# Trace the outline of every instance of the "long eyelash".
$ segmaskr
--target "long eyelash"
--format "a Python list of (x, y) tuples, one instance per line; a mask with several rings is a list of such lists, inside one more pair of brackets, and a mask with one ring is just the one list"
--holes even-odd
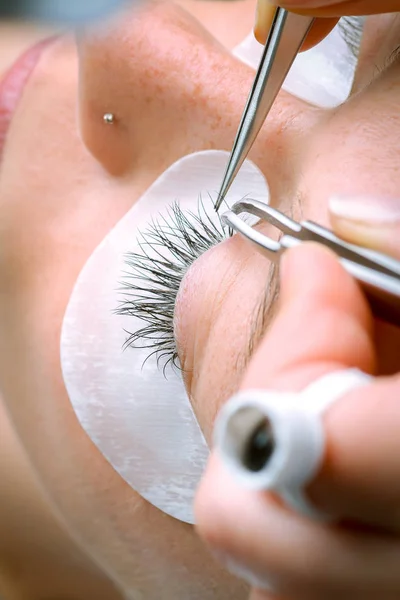
[(363, 32), (364, 22), (364, 17), (342, 17), (339, 23), (339, 29), (353, 56), (355, 60), (358, 58), (361, 42)]
[(164, 374), (169, 363), (179, 368), (177, 351), (174, 336), (174, 312), (176, 299), (182, 279), (193, 262), (206, 251), (226, 238), (221, 221), (217, 215), (215, 221), (210, 219), (200, 197), (197, 212), (182, 210), (177, 202), (172, 205), (164, 216), (152, 220), (147, 229), (140, 233), (139, 242), (140, 252), (127, 252), (125, 263), (127, 267), (122, 284), (123, 301), (115, 313), (135, 317), (143, 321), (145, 325), (135, 332), (126, 331), (127, 337), (124, 347), (148, 348), (153, 350), (145, 360), (156, 354), (158, 365), (162, 362)]

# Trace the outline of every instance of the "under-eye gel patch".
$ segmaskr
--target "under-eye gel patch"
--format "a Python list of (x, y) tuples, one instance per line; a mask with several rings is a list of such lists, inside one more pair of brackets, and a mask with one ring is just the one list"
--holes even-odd
[[(165, 374), (158, 366), (156, 356), (149, 357), (147, 348), (123, 348), (127, 338), (126, 331), (133, 332), (143, 326), (143, 321), (133, 316), (116, 314), (122, 297), (121, 286), (126, 270), (126, 253), (140, 253), (140, 233), (147, 229), (151, 220), (164, 214), (176, 202), (181, 209), (196, 212), (200, 195), (206, 199), (210, 193), (215, 201), (229, 154), (222, 151), (205, 151), (183, 157), (168, 169), (147, 191), (93, 252), (80, 274), (73, 290), (63, 322), (60, 351), (62, 371), (69, 398), (81, 425), (103, 455), (126, 482), (152, 504), (173, 517), (190, 523), (194, 522), (192, 508), (195, 491), (206, 463), (209, 451), (185, 390), (178, 370), (168, 367)], [(262, 174), (252, 162), (245, 161), (226, 198), (229, 206), (247, 195), (263, 201), (268, 201), (268, 187)], [(209, 218), (219, 218), (212, 211)]]

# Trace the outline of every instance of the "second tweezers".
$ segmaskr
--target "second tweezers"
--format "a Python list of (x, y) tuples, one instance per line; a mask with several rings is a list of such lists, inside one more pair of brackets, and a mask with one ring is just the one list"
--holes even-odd
[[(331, 249), (337, 255), (339, 260), (347, 271), (360, 283), (375, 316), (400, 327), (400, 262), (379, 252), (372, 251), (344, 241), (339, 238), (330, 230), (312, 221), (304, 221), (300, 223), (288, 217), (279, 211), (260, 201), (252, 199), (245, 199), (234, 204), (231, 209), (221, 215), (222, 222), (243, 236), (257, 247), (259, 251), (273, 261), (278, 262), (282, 253), (287, 249), (307, 241), (317, 242)], [(239, 215), (245, 213), (254, 215), (276, 227), (283, 235), (277, 242), (244, 221)]]

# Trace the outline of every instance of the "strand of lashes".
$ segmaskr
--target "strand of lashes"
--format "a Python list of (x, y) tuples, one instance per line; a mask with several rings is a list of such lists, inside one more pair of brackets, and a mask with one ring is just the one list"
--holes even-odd
[[(120, 315), (126, 315), (138, 318), (145, 324), (135, 332), (126, 331), (127, 337), (123, 348), (136, 347), (151, 349), (147, 359), (156, 354), (158, 364), (163, 363), (164, 374), (169, 363), (179, 368), (179, 364), (174, 336), (173, 324), (175, 303), (182, 279), (193, 262), (206, 251), (226, 238), (219, 216), (216, 223), (210, 218), (200, 197), (197, 212), (188, 211), (184, 212), (176, 202), (172, 205), (165, 216), (161, 215), (157, 219), (153, 218), (146, 230), (141, 233), (138, 242), (140, 252), (128, 253), (126, 257), (126, 269), (122, 286), (123, 299), (116, 312)], [(169, 253), (167, 257), (165, 251)]]
[(364, 17), (353, 17), (342, 17), (339, 22), (339, 28), (342, 34), (343, 38), (348, 46), (355, 60), (358, 58), (360, 48), (361, 44), (361, 40), (363, 32), (364, 22)]

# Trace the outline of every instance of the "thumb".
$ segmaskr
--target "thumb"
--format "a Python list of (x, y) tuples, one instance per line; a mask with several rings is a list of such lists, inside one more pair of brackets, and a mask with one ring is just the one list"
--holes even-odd
[[(260, 44), (265, 44), (271, 27), (276, 8), (269, 0), (257, 0), (257, 4), (254, 29), (254, 33), (255, 37)], [(317, 44), (328, 35), (338, 22), (338, 18), (326, 18), (322, 19), (318, 19), (312, 27), (303, 45), (302, 50), (307, 50)]]
[[(315, 589), (316, 582), (329, 582), (328, 590), (335, 590), (339, 579), (341, 587), (334, 597), (342, 597), (343, 590), (350, 589), (352, 599), (361, 595), (379, 598), (387, 573), (380, 579), (373, 572), (379, 561), (389, 565), (388, 555), (370, 545), (372, 537), (355, 527), (357, 535), (342, 527), (323, 527), (289, 510), (271, 494), (246, 489), (238, 484), (223, 467), (218, 452), (213, 452), (196, 499), (196, 516), (200, 533), (209, 544), (252, 571), (251, 583), (257, 587), (259, 578), (267, 577), (270, 584), (293, 593), (283, 597), (319, 598), (328, 597)], [(240, 388), (297, 392), (325, 374), (352, 367), (371, 373), (375, 372), (374, 328), (370, 311), (357, 284), (345, 271), (331, 252), (314, 244), (305, 244), (285, 252), (282, 262), (280, 309), (271, 327), (261, 341), (248, 366)], [(329, 513), (343, 515), (355, 521), (400, 531), (400, 437), (400, 379), (398, 375), (391, 378), (375, 378), (371, 384), (353, 390), (329, 406), (324, 415), (326, 449), (322, 467), (306, 492), (317, 507)]]
[(322, 17), (335, 17), (376, 14), (393, 12), (397, 12), (399, 8), (398, 0), (382, 0), (380, 3), (375, 0), (294, 0), (271, 0), (271, 3), (281, 6), (289, 10), (305, 14)]
[(335, 196), (330, 199), (329, 206), (331, 222), (336, 234), (350, 242), (364, 246), (388, 254), (400, 260), (400, 199), (390, 198), (375, 198), (364, 196), (353, 197)]

